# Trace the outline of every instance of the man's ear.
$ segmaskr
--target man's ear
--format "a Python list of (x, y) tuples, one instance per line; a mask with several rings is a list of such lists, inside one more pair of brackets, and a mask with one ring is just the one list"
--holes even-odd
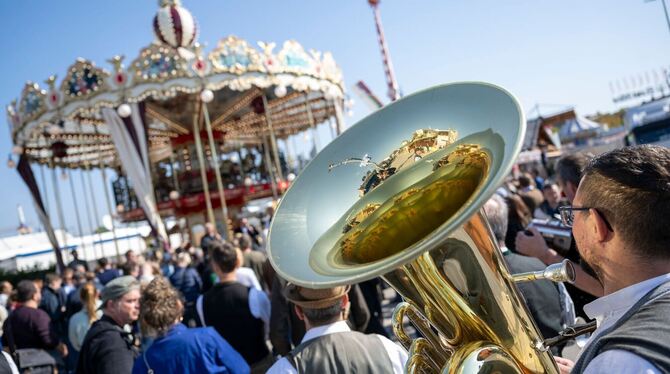
[(595, 209), (590, 209), (589, 212), (592, 218), (593, 229), (595, 230), (595, 235), (599, 242), (603, 242), (608, 240), (610, 236), (610, 231), (606, 222), (603, 216)]
[(304, 321), (305, 317), (303, 312), (301, 308), (297, 305), (294, 305), (294, 309), (297, 316), (301, 321)]
[(348, 307), (349, 303), (349, 298), (348, 293), (345, 293), (342, 298), (342, 305), (343, 309), (346, 309)]

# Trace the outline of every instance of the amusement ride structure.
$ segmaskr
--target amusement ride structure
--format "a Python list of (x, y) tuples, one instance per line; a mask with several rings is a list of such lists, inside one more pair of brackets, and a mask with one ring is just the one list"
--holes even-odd
[[(158, 239), (167, 243), (167, 232), (162, 221), (166, 217), (187, 218), (188, 226), (206, 222), (217, 222), (228, 236), (231, 231), (227, 218), (251, 199), (280, 195), (294, 176), (296, 162), (289, 137), (298, 133), (312, 131), (315, 140), (317, 125), (328, 122), (338, 135), (343, 128), (344, 85), (341, 72), (330, 52), (306, 51), (297, 41), (287, 41), (275, 52), (276, 44), (259, 42), (257, 47), (233, 35), (221, 39), (214, 49), (206, 53), (197, 42), (198, 29), (194, 17), (176, 0), (162, 0), (152, 23), (156, 39), (131, 60), (116, 55), (108, 61), (111, 67), (107, 70), (85, 59), (78, 59), (59, 80), (53, 75), (43, 85), (27, 82), (19, 98), (6, 107), (14, 145), (9, 165), (15, 164), (12, 157), (19, 157), (18, 170), (32, 192), (39, 214), (54, 247), (59, 248), (30, 164), (52, 169), (57, 194), (56, 169), (67, 175), (71, 169), (101, 169), (107, 190), (106, 169), (114, 169), (119, 177), (112, 183), (116, 209), (106, 193), (108, 211), (125, 222), (147, 219)], [(63, 227), (62, 209), (57, 199), (58, 216)], [(57, 263), (62, 266), (62, 256), (56, 248)]]

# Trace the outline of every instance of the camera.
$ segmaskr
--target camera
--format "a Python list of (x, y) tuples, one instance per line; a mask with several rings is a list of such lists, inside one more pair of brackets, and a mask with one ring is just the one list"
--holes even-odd
[(555, 249), (560, 253), (563, 254), (568, 252), (572, 243), (572, 239), (571, 228), (562, 224), (560, 220), (552, 219), (533, 219), (527, 228), (533, 227), (537, 229), (545, 240), (548, 246)]

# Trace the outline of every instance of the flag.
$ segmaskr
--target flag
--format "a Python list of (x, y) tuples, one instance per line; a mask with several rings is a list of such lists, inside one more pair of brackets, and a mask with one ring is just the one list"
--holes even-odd
[(49, 240), (53, 247), (56, 258), (57, 268), (60, 274), (64, 270), (65, 266), (59, 244), (47, 213), (44, 206), (36, 180), (26, 156), (22, 154), (17, 165), (17, 170), (23, 180), (29, 189), (39, 218), (47, 234)]
[(111, 138), (117, 150), (118, 156), (135, 192), (140, 204), (153, 231), (165, 246), (169, 243), (166, 229), (158, 212), (151, 178), (146, 130), (145, 107), (144, 103), (133, 103), (131, 107), (131, 115), (125, 119), (118, 115), (117, 111), (111, 108), (106, 108), (102, 110), (103, 117), (109, 128)]

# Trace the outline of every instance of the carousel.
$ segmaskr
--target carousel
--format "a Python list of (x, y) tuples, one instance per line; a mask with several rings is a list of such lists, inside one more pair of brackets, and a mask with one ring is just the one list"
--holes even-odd
[[(312, 139), (316, 148), (318, 126), (328, 124), (333, 138), (343, 130), (343, 113), (346, 103), (342, 75), (330, 52), (306, 51), (296, 40), (285, 41), (279, 49), (276, 44), (260, 42), (255, 46), (235, 36), (224, 37), (207, 53), (197, 41), (197, 24), (193, 16), (176, 0), (162, 0), (153, 21), (155, 40), (132, 59), (114, 55), (105, 69), (84, 58), (74, 62), (61, 79), (51, 75), (43, 85), (27, 82), (19, 99), (6, 107), (14, 145), (8, 164), (16, 167), (29, 188), (46, 231), (53, 231), (32, 168), (67, 174), (76, 168), (88, 172), (99, 169), (103, 175), (108, 212), (122, 222), (147, 220), (156, 238), (164, 243), (168, 241), (164, 220), (167, 216), (185, 220), (187, 227), (207, 222), (216, 222), (224, 236), (232, 235), (229, 220), (250, 200), (280, 196), (306, 160), (299, 156), (295, 140), (302, 133), (305, 139)], [(116, 174), (110, 195), (106, 174), (110, 169)], [(63, 263), (57, 240), (52, 240), (59, 266)], [(61, 205), (57, 209), (60, 225), (64, 226)], [(82, 230), (78, 211), (77, 218), (80, 234)]]

